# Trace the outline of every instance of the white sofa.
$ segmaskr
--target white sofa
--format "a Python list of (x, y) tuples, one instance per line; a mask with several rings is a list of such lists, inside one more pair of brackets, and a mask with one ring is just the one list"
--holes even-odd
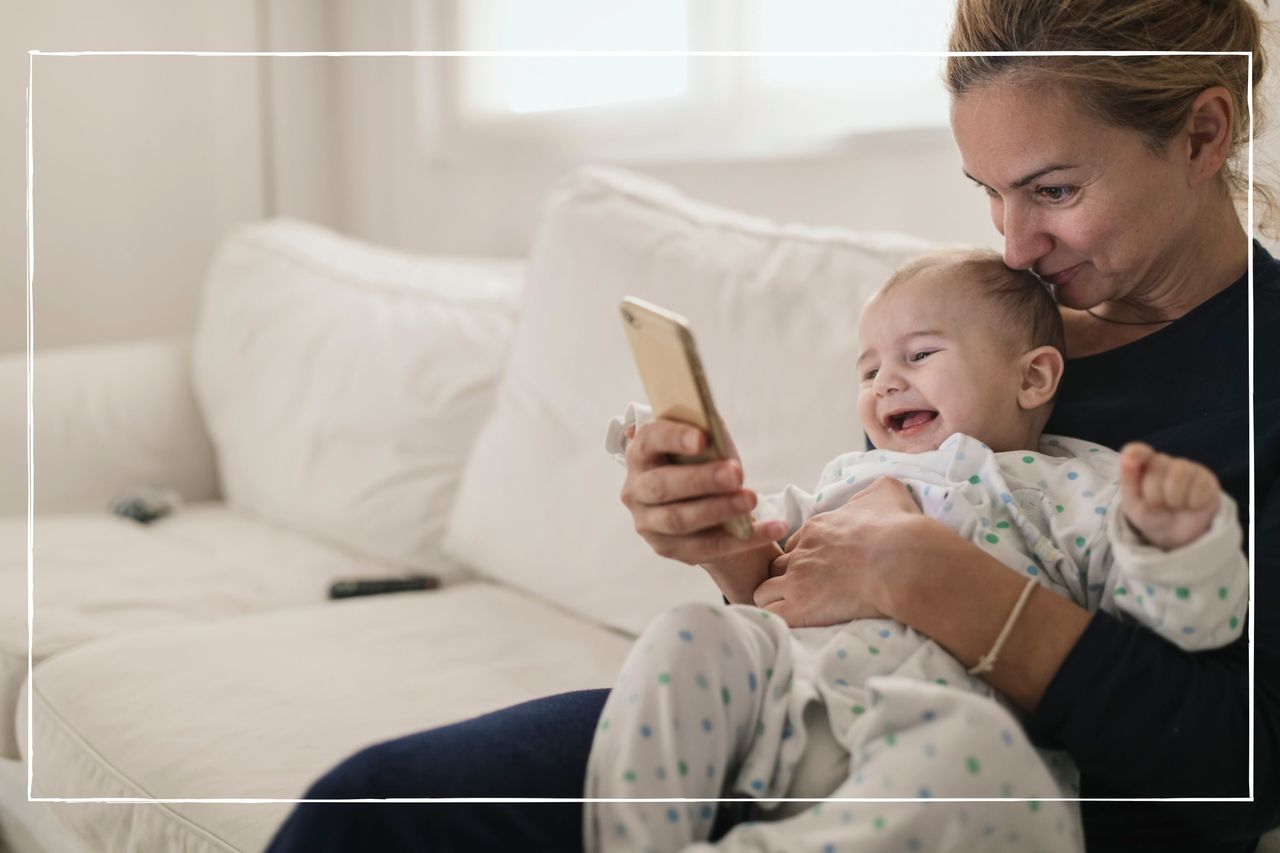
[[(587, 169), (565, 179), (550, 201), (528, 262), (413, 257), (368, 246), (298, 222), (278, 221), (249, 225), (229, 236), (209, 271), (195, 338), (38, 353), (34, 367), (34, 672), (27, 680), (26, 460), (7, 457), (0, 518), (0, 831), (16, 851), (260, 851), (292, 806), (286, 802), (198, 802), (293, 799), (325, 769), (364, 745), (558, 691), (609, 685), (635, 633), (661, 608), (684, 599), (719, 600), (703, 573), (650, 555), (616, 497), (623, 473), (602, 451), (605, 421), (641, 392), (618, 322), (615, 304), (627, 292), (676, 309), (692, 319), (715, 394), (742, 451), (750, 485), (764, 489), (815, 477), (825, 459), (862, 441), (854, 413), (855, 320), (864, 298), (902, 261), (929, 246), (911, 237), (778, 225), (693, 202), (651, 181), (613, 170)], [(426, 571), (446, 580), (440, 590), (328, 602), (326, 590), (335, 577), (377, 576)], [(168, 485), (184, 497), (175, 513), (145, 526), (103, 511), (118, 489), (137, 484)], [(13, 406), (0, 419), (1, 446), (20, 447), (26, 414)], [(20, 400), (25, 358), (0, 362), (0, 389)], [(126, 798), (132, 802), (26, 802), (28, 766), (37, 800)]]

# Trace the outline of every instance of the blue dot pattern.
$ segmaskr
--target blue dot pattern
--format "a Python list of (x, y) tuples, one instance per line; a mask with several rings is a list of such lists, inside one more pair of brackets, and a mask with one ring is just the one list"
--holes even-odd
[[(588, 768), (588, 796), (656, 796), (693, 799), (737, 796), (786, 797), (810, 734), (793, 696), (811, 695), (822, 704), (837, 742), (849, 745), (849, 774), (813, 796), (944, 798), (958, 796), (1047, 798), (1016, 816), (987, 817), (984, 803), (944, 803), (943, 807), (964, 810), (975, 839), (992, 827), (993, 838), (1036, 838), (1048, 850), (1078, 850), (1079, 820), (1053, 798), (1078, 795), (1074, 769), (1034, 751), (1006, 710), (989, 701), (990, 689), (928, 640), (885, 619), (865, 619), (801, 635), (750, 607), (715, 608), (675, 607), (646, 630), (624, 668), (622, 678), (627, 684), (654, 685), (657, 673), (670, 673), (668, 707), (658, 705), (659, 691), (646, 687), (636, 705), (615, 689), (606, 705)], [(1171, 590), (1159, 576), (1129, 577), (1116, 565), (1109, 527), (1115, 524), (1115, 454), (1064, 438), (1045, 444), (1040, 452), (995, 453), (958, 434), (926, 454), (847, 454), (829, 465), (813, 494), (823, 493), (824, 506), (836, 507), (891, 468), (926, 514), (943, 522), (1026, 578), (1033, 578), (1083, 606), (1131, 615), (1125, 607), (1137, 608), (1157, 631), (1172, 603), (1222, 603), (1224, 619), (1233, 616), (1238, 590), (1230, 583)], [(588, 838), (610, 850), (609, 838), (626, 838), (624, 849), (678, 849), (709, 837), (714, 809), (694, 804), (669, 813), (670, 803), (587, 803)], [(831, 836), (818, 850), (934, 849), (932, 828), (903, 802), (899, 810), (833, 802), (810, 808), (800, 817)], [(792, 533), (815, 511), (815, 500), (794, 486), (777, 495), (761, 496), (756, 517), (784, 517)], [(788, 836), (775, 833), (788, 822), (754, 821), (733, 829), (762, 849), (789, 849)], [(1184, 617), (1164, 630), (1180, 639), (1210, 633), (1202, 619)], [(797, 674), (793, 645), (812, 659), (812, 676)], [(675, 711), (699, 721), (684, 733), (675, 724)], [(901, 673), (909, 678), (873, 683), (868, 679)], [(976, 839), (967, 849), (1003, 849)], [(664, 825), (677, 835), (655, 835)]]

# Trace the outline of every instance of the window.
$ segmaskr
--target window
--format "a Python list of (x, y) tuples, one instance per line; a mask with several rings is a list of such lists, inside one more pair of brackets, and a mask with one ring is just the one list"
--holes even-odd
[[(593, 0), (454, 0), (455, 47), (464, 50), (540, 52), (536, 55), (459, 58), (444, 79), (451, 92), (439, 101), (453, 106), (450, 125), (466, 139), (467, 147), (545, 144), (565, 153), (628, 157), (767, 156), (827, 144), (847, 133), (877, 129), (944, 125), (948, 103), (939, 76), (940, 58), (925, 56), (803, 56), (778, 54), (807, 52), (944, 51), (951, 5), (937, 0), (896, 0), (891, 3), (830, 0), (638, 0), (629, 3)], [(556, 51), (596, 52), (600, 55), (555, 56)], [(679, 55), (687, 51), (719, 52), (733, 55)], [(629, 57), (626, 51), (668, 54)]]

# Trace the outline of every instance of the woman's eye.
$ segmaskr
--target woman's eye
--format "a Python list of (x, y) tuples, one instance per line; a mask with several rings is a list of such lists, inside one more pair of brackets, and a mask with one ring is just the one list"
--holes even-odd
[(1054, 186), (1046, 186), (1037, 188), (1037, 194), (1051, 202), (1059, 202), (1064, 201), (1074, 195), (1078, 188), (1073, 186), (1065, 185), (1058, 185)]
[(910, 356), (909, 360), (913, 362), (921, 361), (933, 354), (934, 351), (921, 351), (914, 353)]
[(879, 370), (874, 368), (866, 371), (863, 375), (863, 381), (869, 381), (874, 380)]

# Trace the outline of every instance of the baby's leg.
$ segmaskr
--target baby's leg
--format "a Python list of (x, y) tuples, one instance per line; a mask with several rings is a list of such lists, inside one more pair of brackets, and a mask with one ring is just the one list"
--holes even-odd
[[(934, 684), (896, 677), (870, 678), (873, 701), (860, 720), (852, 739), (850, 775), (829, 797), (864, 799), (868, 802), (823, 802), (785, 821), (741, 823), (714, 846), (692, 848), (728, 851), (901, 851), (1047, 851), (1051, 853), (1079, 853), (1084, 847), (1075, 803), (1037, 800), (980, 802), (934, 802), (936, 798), (1072, 797), (1061, 789), (1010, 713), (990, 699)], [(922, 802), (884, 802), (882, 798), (920, 798)]]
[[(658, 617), (637, 640), (601, 715), (588, 764), (585, 797), (714, 798), (725, 796), (779, 796), (775, 774), (781, 742), (786, 736), (786, 717), (792, 668), (791, 638), (784, 622), (756, 608), (682, 604)], [(587, 802), (583, 810), (586, 850), (674, 850), (710, 836), (717, 809), (716, 803)]]

